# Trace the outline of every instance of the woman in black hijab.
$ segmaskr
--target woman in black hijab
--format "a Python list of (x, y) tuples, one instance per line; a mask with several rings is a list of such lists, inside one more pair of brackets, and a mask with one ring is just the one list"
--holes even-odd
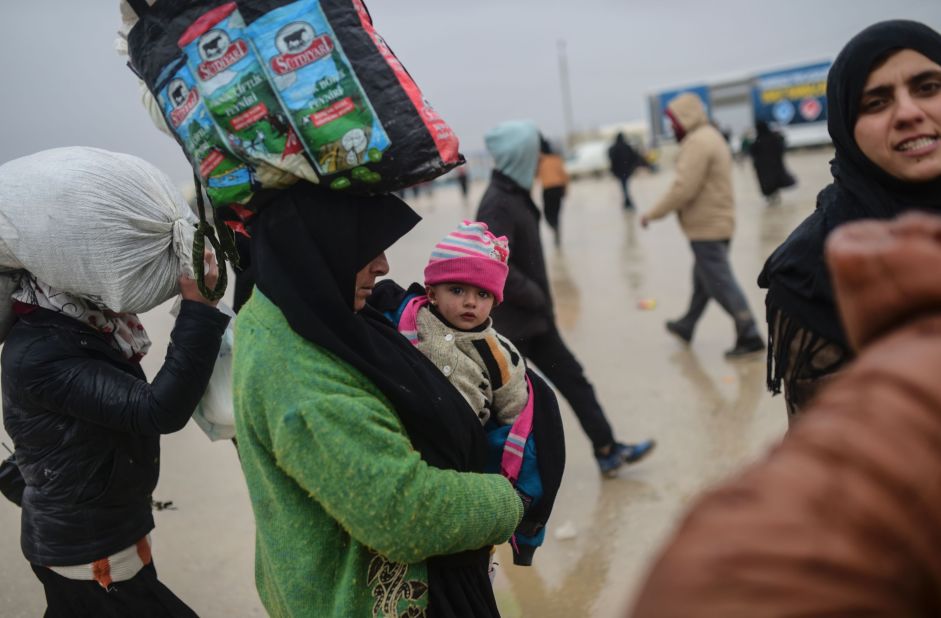
[(761, 191), (770, 206), (780, 203), (780, 189), (793, 186), (796, 182), (785, 167), (783, 158), (785, 149), (785, 143), (784, 138), (779, 132), (775, 131), (764, 121), (757, 121), (756, 126), (756, 137), (749, 150)]
[(888, 219), (910, 209), (941, 212), (941, 34), (918, 22), (896, 20), (878, 23), (863, 30), (845, 46), (830, 69), (827, 86), (828, 128), (837, 153), (830, 166), (834, 181), (818, 194), (816, 209), (768, 259), (757, 283), (768, 290), (766, 301), (769, 330), (768, 387), (776, 394), (783, 387), (791, 421), (825, 378), (844, 366), (852, 357), (834, 301), (830, 278), (823, 257), (824, 243), (831, 230), (848, 221), (871, 218)]
[(256, 578), (261, 599), (271, 615), (498, 616), (488, 573), (490, 546), (505, 541), (520, 521), (524, 504), (503, 476), (484, 474), (486, 437), (475, 414), (439, 370), (398, 333), (383, 315), (364, 303), (377, 277), (389, 271), (383, 252), (420, 220), (404, 202), (392, 196), (355, 197), (300, 183), (265, 206), (250, 229), (252, 268), (257, 291), (238, 314), (234, 382), (239, 449), (255, 513), (257, 532)]

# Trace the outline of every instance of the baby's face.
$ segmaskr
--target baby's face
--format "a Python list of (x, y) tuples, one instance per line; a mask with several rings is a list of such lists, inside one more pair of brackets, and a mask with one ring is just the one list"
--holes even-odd
[(471, 285), (460, 283), (442, 283), (427, 287), (427, 291), (429, 300), (449, 323), (462, 330), (471, 330), (483, 324), (489, 316), (494, 303), (494, 297), (490, 292)]

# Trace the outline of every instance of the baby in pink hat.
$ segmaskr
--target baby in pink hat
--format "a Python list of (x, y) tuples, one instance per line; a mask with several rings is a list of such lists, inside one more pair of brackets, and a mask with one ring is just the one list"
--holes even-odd
[(511, 424), (527, 402), (528, 394), (525, 378), (525, 362), (514, 346), (494, 330), (490, 316), (492, 308), (503, 300), (503, 291), (508, 271), (509, 248), (506, 237), (494, 237), (485, 223), (465, 221), (435, 246), (424, 272), (426, 297), (411, 305), (399, 325), (399, 330), (434, 363), (465, 398), (484, 425), (492, 415), (501, 425)]

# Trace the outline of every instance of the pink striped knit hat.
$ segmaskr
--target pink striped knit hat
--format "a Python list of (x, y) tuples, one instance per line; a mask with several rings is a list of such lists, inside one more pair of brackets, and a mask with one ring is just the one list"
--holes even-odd
[(490, 292), (498, 303), (502, 302), (504, 286), (508, 272), (507, 262), (509, 255), (508, 241), (505, 236), (495, 237), (488, 229), (486, 223), (464, 220), (455, 231), (451, 232), (434, 247), (429, 262), (424, 271), (425, 285), (435, 285), (441, 283), (462, 283), (475, 286)]

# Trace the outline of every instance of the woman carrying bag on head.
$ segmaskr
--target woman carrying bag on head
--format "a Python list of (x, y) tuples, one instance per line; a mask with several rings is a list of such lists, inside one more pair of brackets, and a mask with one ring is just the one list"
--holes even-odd
[(404, 202), (392, 196), (355, 197), (300, 182), (262, 210), (250, 228), (256, 291), (240, 312), (235, 335), (234, 386), (238, 441), (257, 526), (256, 580), (261, 600), (270, 614), (281, 616), (453, 616), (482, 617), (498, 615), (488, 574), (491, 545), (508, 540), (523, 516), (523, 502), (505, 477), (483, 473), (486, 457), (486, 436), (475, 414), (442, 373), (366, 301), (378, 277), (389, 272), (384, 251), (416, 224), (419, 218)]
[(827, 87), (828, 127), (837, 152), (831, 164), (833, 183), (820, 191), (816, 209), (769, 258), (757, 282), (769, 291), (766, 300), (769, 329), (768, 385), (775, 394), (784, 388), (789, 420), (794, 420), (822, 383), (854, 357), (836, 311), (830, 277), (823, 256), (823, 244), (832, 230), (846, 222), (861, 219), (890, 219), (907, 210), (941, 211), (941, 35), (927, 26), (913, 21), (896, 20), (878, 23), (863, 30), (845, 46), (830, 69)]

